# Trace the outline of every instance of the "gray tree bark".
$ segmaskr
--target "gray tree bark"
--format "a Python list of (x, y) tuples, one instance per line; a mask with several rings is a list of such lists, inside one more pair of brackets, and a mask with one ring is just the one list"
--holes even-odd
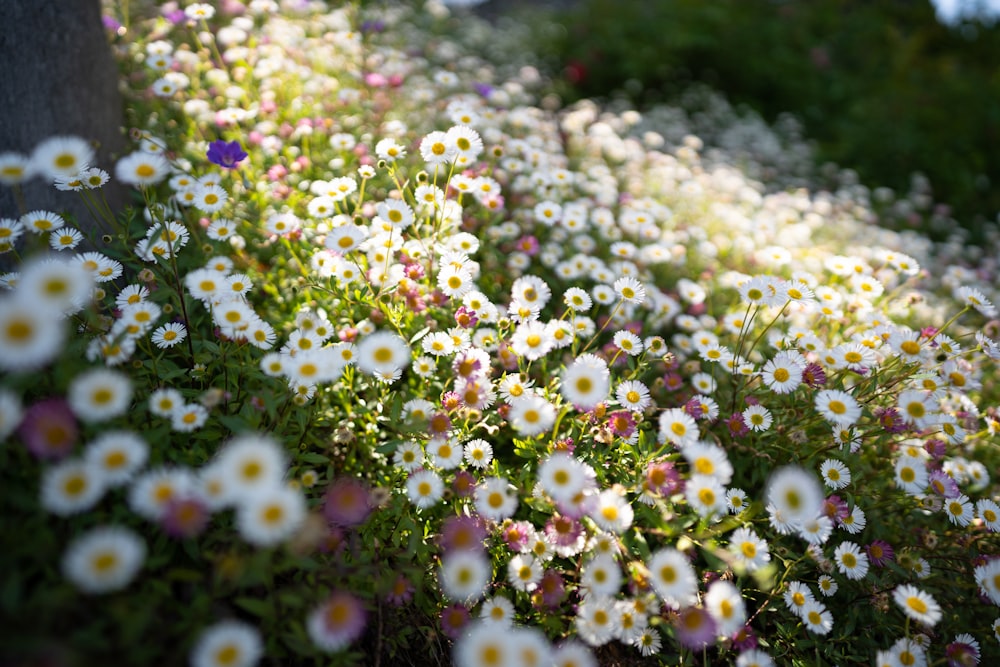
[[(96, 165), (113, 174), (114, 159), (121, 154), (124, 145), (122, 100), (118, 87), (119, 76), (102, 22), (100, 0), (0, 0), (0, 151), (15, 151), (29, 155), (36, 144), (51, 136), (77, 135), (92, 143), (97, 153)], [(76, 192), (61, 192), (38, 177), (23, 186), (28, 210), (41, 209), (70, 214), (82, 230), (94, 228), (95, 222)], [(0, 185), (0, 217), (19, 217), (22, 213), (10, 188)], [(114, 211), (120, 210), (124, 192), (113, 180), (104, 188)]]

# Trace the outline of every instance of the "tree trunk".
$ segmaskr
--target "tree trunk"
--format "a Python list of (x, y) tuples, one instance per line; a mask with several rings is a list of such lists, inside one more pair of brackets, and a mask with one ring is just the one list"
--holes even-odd
[[(0, 27), (0, 152), (15, 151), (28, 155), (39, 142), (51, 136), (74, 135), (91, 142), (97, 152), (96, 165), (113, 174), (113, 162), (124, 146), (122, 101), (118, 86), (119, 76), (102, 22), (100, 0), (2, 0), (3, 16)], [(61, 192), (37, 176), (23, 186), (28, 210), (42, 209), (69, 214), (81, 230), (94, 229), (96, 223), (76, 192)], [(10, 188), (0, 185), (0, 217), (18, 217), (23, 213)], [(123, 190), (113, 179), (103, 189), (114, 211), (120, 210)]]

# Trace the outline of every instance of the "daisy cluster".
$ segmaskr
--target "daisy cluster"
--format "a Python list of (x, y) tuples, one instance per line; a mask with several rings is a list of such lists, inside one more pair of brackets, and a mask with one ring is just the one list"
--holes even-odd
[[(415, 7), (361, 8), (316, 1), (231, 0), (220, 3), (132, 3), (128, 16), (109, 3), (109, 23), (125, 22), (112, 39), (133, 104), (135, 148), (104, 172), (85, 139), (56, 136), (28, 155), (0, 154), (0, 184), (16, 189), (30, 177), (81, 193), (97, 224), (30, 209), (0, 220), (0, 248), (17, 266), (0, 278), (0, 426), (5, 483), (31, 499), (25, 516), (56, 535), (11, 551), (24, 578), (79, 594), (37, 598), (20, 612), (55, 635), (113, 616), (125, 637), (145, 637), (132, 662), (187, 659), (193, 665), (247, 665), (335, 653), (345, 664), (408, 660), (414, 647), (457, 665), (587, 665), (661, 659), (665, 665), (712, 659), (745, 667), (809, 661), (881, 665), (973, 664), (1000, 653), (1000, 505), (996, 363), (1000, 356), (996, 246), (966, 248), (959, 233), (942, 244), (880, 222), (940, 218), (921, 186), (899, 198), (837, 171), (825, 190), (809, 179), (808, 149), (789, 120), (779, 130), (733, 112), (717, 95), (698, 91), (699, 113), (664, 107), (644, 113), (586, 101), (563, 109), (526, 58), (524, 32), (513, 27), (503, 35), (434, 1)], [(186, 619), (175, 626), (90, 599), (164, 604)], [(99, 194), (110, 177), (135, 187), (134, 207), (116, 217)]]

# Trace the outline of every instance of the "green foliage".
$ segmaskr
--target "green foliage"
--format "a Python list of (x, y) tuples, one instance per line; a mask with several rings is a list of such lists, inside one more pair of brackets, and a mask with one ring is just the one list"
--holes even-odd
[[(771, 122), (785, 112), (799, 117), (817, 148), (816, 159), (855, 169), (865, 183), (907, 192), (914, 171), (928, 176), (935, 200), (949, 206), (960, 224), (981, 239), (983, 221), (992, 221), (1000, 208), (1000, 171), (997, 100), (1000, 88), (993, 63), (997, 62), (1000, 25), (970, 21), (954, 26), (940, 25), (929, 2), (844, 2), (840, 0), (777, 2), (670, 0), (585, 0), (567, 17), (563, 39), (553, 45), (550, 57), (564, 69), (565, 94), (571, 99), (622, 92), (644, 107), (659, 101), (678, 102), (692, 82), (703, 82), (723, 92), (733, 103), (753, 108)], [(929, 224), (926, 215), (917, 225), (938, 235), (949, 231)]]
[[(1000, 469), (996, 265), (966, 263), (972, 248), (872, 226), (879, 200), (847, 178), (830, 194), (806, 190), (795, 159), (805, 153), (802, 138), (737, 114), (704, 89), (688, 94), (698, 114), (660, 105), (641, 115), (588, 102), (556, 109), (548, 81), (524, 65), (526, 31), (499, 32), (441, 9), (291, 3), (277, 14), (258, 1), (243, 14), (169, 22), (157, 2), (135, 6), (114, 42), (129, 96), (136, 152), (119, 162), (115, 178), (136, 179), (121, 166), (136, 156), (158, 177), (137, 186), (132, 209), (117, 216), (80, 185), (107, 235), (91, 233), (92, 255), (71, 247), (46, 256), (56, 232), (2, 219), (21, 274), (0, 275), (0, 488), (0, 609), (7, 620), (3, 648), (18, 658), (136, 665), (185, 663), (230, 620), (261, 642), (262, 665), (447, 665), (484, 634), (496, 651), (561, 651), (579, 641), (600, 665), (733, 663), (747, 647), (731, 635), (752, 633), (777, 664), (869, 665), (878, 652), (920, 635), (938, 663), (956, 632), (971, 632), (992, 659), (997, 580), (974, 578), (999, 553), (996, 470)], [(103, 579), (130, 551), (92, 554), (74, 570), (79, 539), (108, 524), (125, 529), (145, 548), (122, 580)], [(124, 430), (145, 442), (149, 455), (119, 480), (120, 460), (95, 454), (100, 438)], [(942, 617), (919, 620), (891, 595), (908, 584), (933, 597)], [(511, 626), (498, 630), (464, 618), (488, 611), (494, 594), (509, 601)], [(682, 619), (692, 611), (733, 626), (695, 643)], [(212, 141), (240, 142), (249, 155), (231, 170), (208, 157)], [(151, 92), (163, 74), (149, 54), (173, 52), (176, 90), (162, 97)], [(671, 594), (676, 572), (652, 564), (664, 553), (690, 569), (691, 590)], [(79, 389), (95, 368), (129, 385), (87, 393)], [(802, 613), (794, 588), (816, 595), (830, 628)], [(836, 550), (868, 547), (873, 564), (862, 577)], [(49, 333), (67, 338), (27, 362), (23, 353)], [(736, 590), (728, 606), (708, 607), (716, 583)], [(787, 492), (771, 492), (779, 468), (796, 479)], [(917, 484), (895, 467), (945, 476)], [(924, 211), (920, 193), (906, 193), (895, 204)], [(185, 338), (161, 339), (174, 324), (184, 324)], [(725, 13), (688, 6), (717, 24)], [(896, 551), (876, 564), (878, 540)], [(100, 494), (88, 498), (86, 479), (101, 481)], [(839, 479), (823, 469), (831, 461), (845, 466)], [(700, 130), (730, 141), (706, 146)], [(84, 473), (55, 477), (82, 459)], [(224, 650), (203, 662), (226, 663)]]

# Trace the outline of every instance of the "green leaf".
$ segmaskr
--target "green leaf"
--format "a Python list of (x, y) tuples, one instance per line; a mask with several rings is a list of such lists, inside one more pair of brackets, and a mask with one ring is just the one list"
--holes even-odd
[(273, 611), (272, 607), (267, 601), (255, 598), (245, 597), (241, 597), (234, 600), (234, 604), (244, 610), (254, 615), (262, 618), (266, 618), (270, 617)]
[(241, 433), (248, 430), (252, 430), (252, 426), (248, 423), (246, 419), (238, 415), (219, 415), (214, 418), (233, 433)]
[(303, 452), (297, 456), (299, 461), (313, 464), (324, 465), (328, 463), (330, 459), (325, 455), (313, 452)]

